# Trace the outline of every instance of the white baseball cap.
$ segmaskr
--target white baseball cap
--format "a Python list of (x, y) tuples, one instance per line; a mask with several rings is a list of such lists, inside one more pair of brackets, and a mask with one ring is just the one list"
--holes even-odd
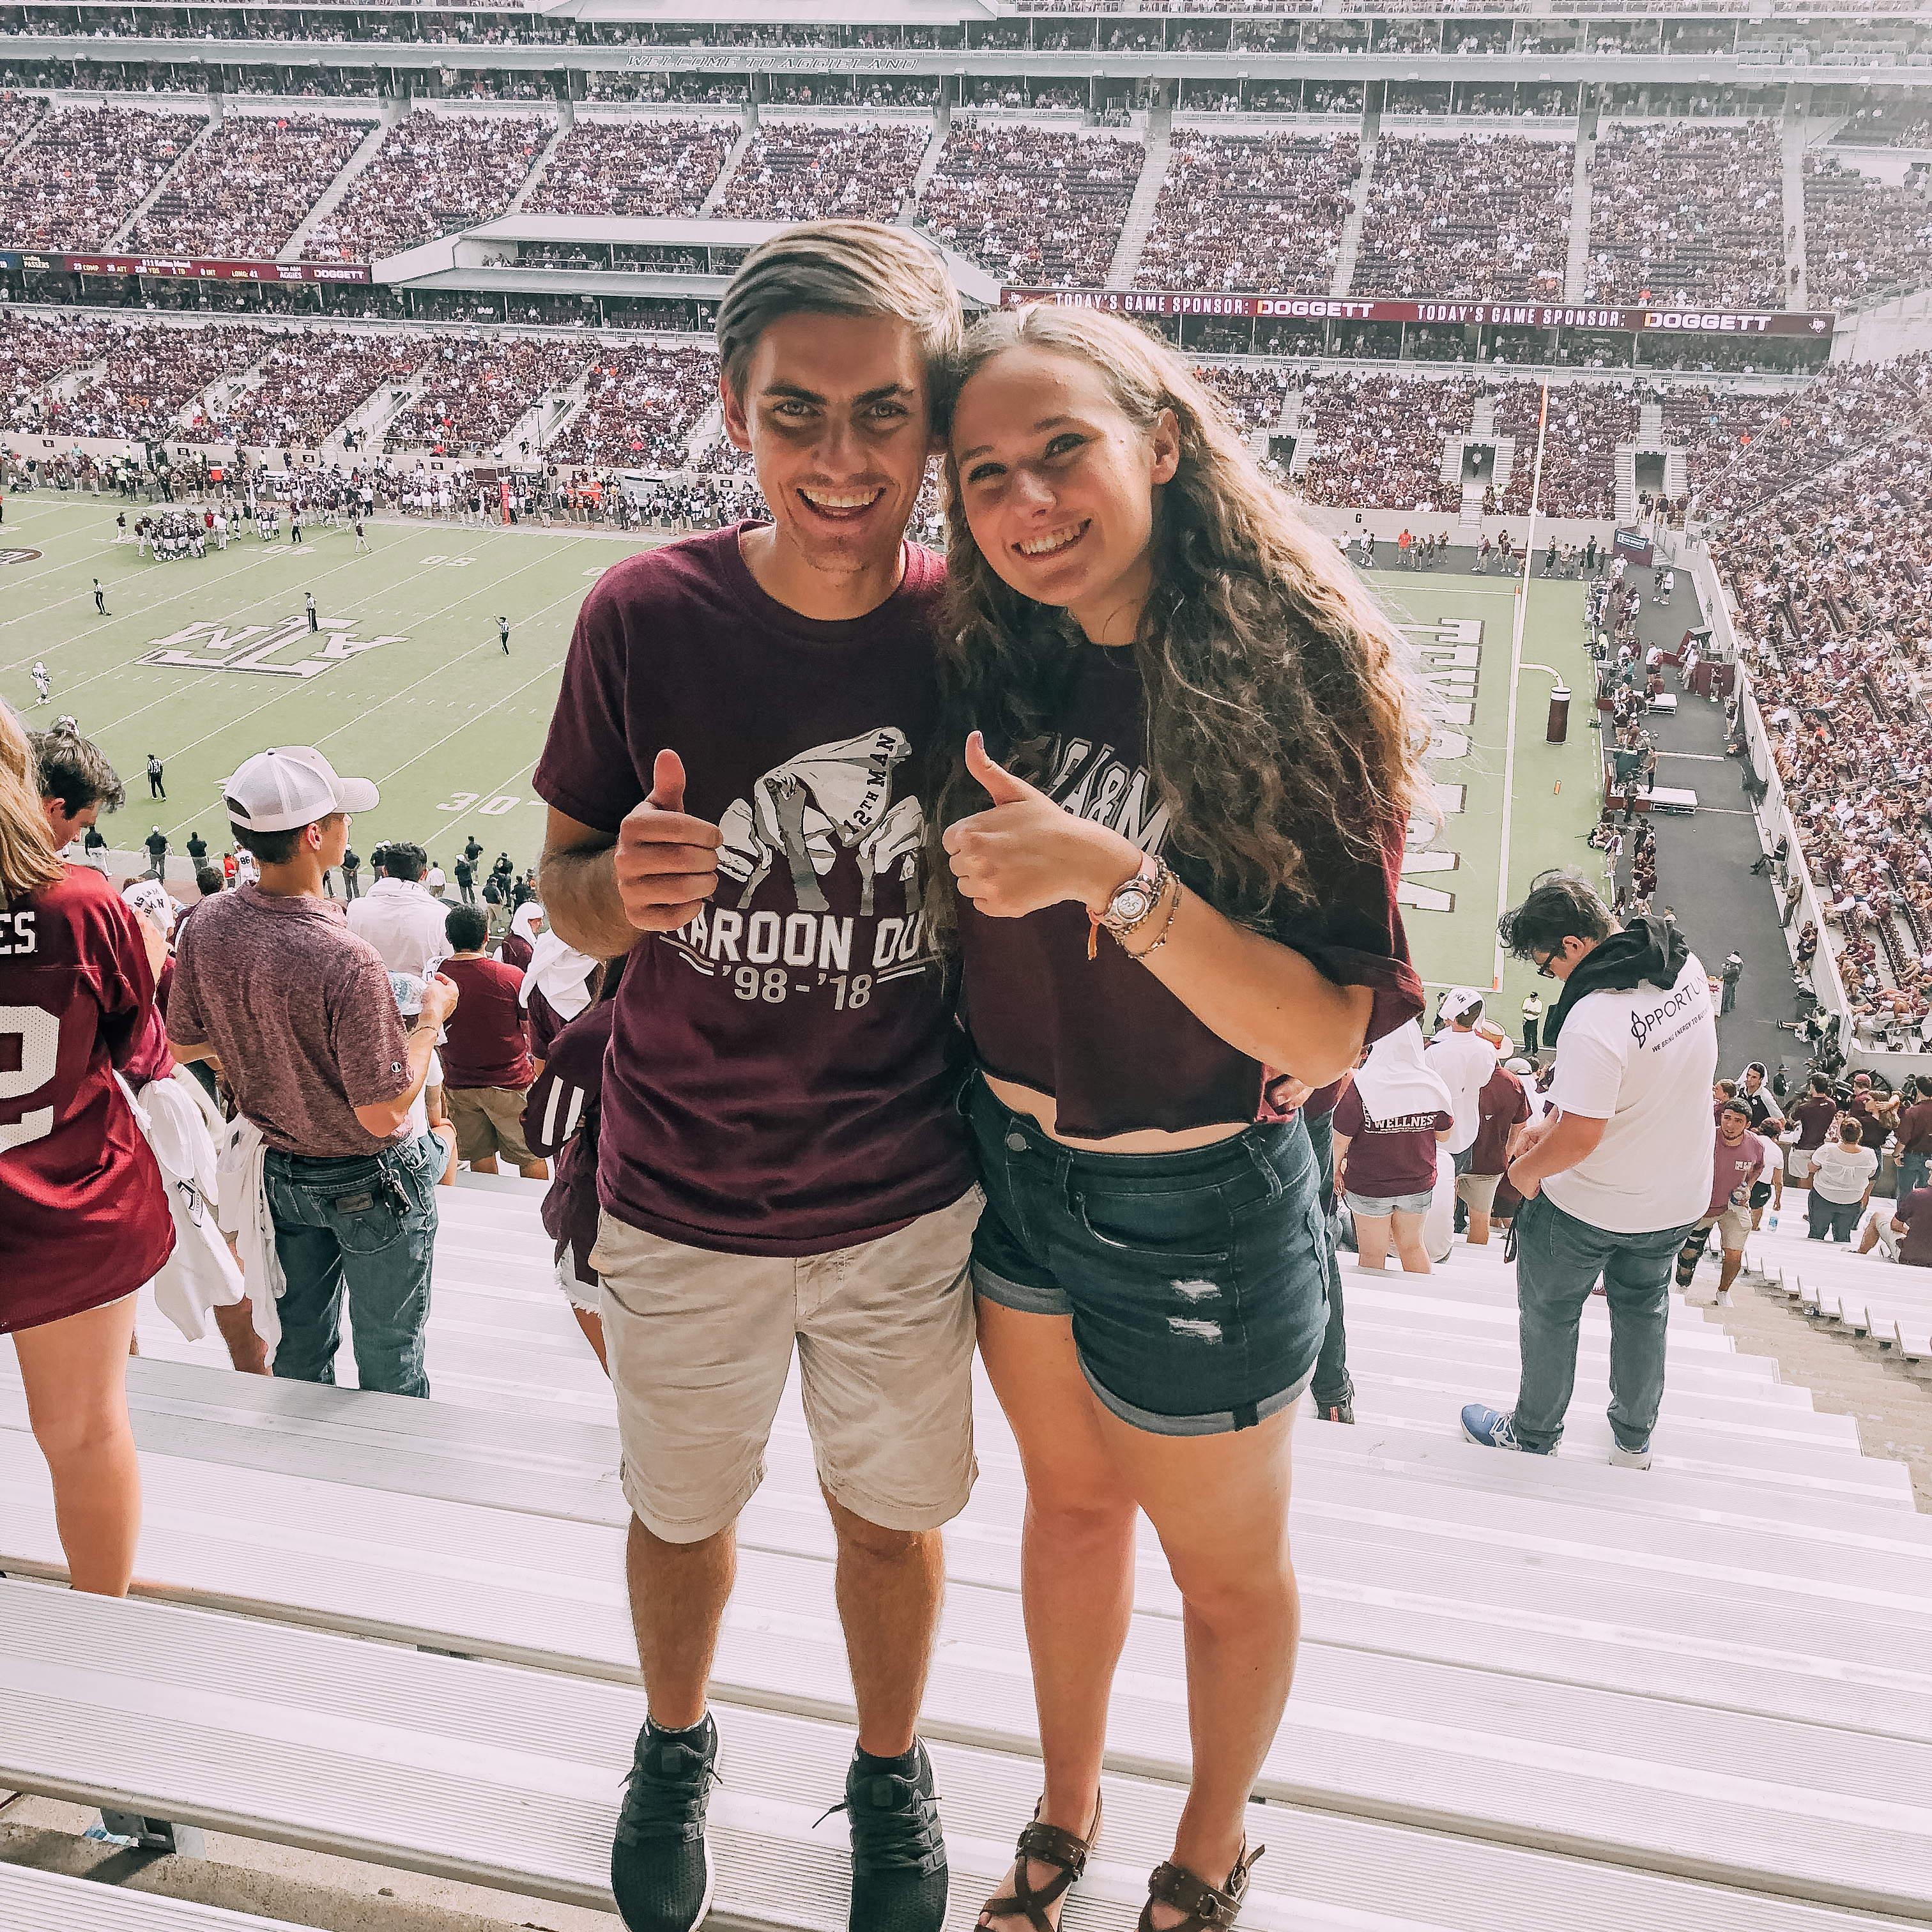
[(246, 830), (266, 832), (296, 830), (338, 812), (354, 814), (374, 809), (380, 798), (376, 784), (366, 778), (341, 777), (322, 754), (312, 747), (292, 746), (271, 748), (248, 759), (222, 788), (232, 822)]
[(1485, 995), (1469, 988), (1456, 988), (1443, 995), (1438, 1011), (1438, 1018), (1445, 1024), (1458, 1019), (1474, 1007), (1479, 1007), (1484, 1004)]

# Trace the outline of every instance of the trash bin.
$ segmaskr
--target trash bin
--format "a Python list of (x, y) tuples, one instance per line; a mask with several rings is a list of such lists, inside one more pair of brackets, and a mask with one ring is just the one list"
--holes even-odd
[(1546, 742), (1561, 745), (1567, 741), (1571, 693), (1567, 686), (1558, 682), (1552, 689), (1550, 698), (1546, 731)]

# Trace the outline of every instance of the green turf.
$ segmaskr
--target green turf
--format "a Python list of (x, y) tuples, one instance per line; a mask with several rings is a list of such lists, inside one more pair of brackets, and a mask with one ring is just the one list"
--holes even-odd
[[(383, 802), (358, 821), (355, 841), (364, 853), (385, 837), (418, 838), (447, 866), (467, 835), (526, 865), (536, 859), (544, 814), (530, 788), (575, 613), (594, 575), (640, 546), (638, 538), (560, 530), (370, 524), (371, 555), (358, 556), (349, 530), (312, 530), (302, 548), (238, 537), (226, 553), (160, 565), (112, 541), (116, 500), (39, 494), (9, 499), (0, 543), (41, 555), (0, 566), (0, 692), (32, 723), (72, 712), (126, 778), (130, 798), (109, 836), (130, 849), (158, 822), (178, 848), (196, 826), (218, 850), (226, 842), (217, 788), (244, 757), (274, 743), (315, 743), (343, 770), (378, 779)], [(1432, 985), (1492, 985), (1513, 590), (1504, 580), (1397, 572), (1372, 580), (1399, 623), (1427, 627), (1454, 620), (1481, 626), (1473, 668), (1426, 628), (1410, 631), (1442, 702), (1472, 707), (1472, 719), (1444, 724), (1468, 744), (1438, 739), (1435, 776), (1463, 794), (1425, 849), (1454, 856), (1453, 870), (1409, 872), (1406, 915), (1420, 970)], [(1594, 815), (1595, 739), (1580, 694), (1565, 747), (1544, 742), (1549, 676), (1526, 668), (1522, 677), (1510, 874), (1513, 892), (1544, 865), (1594, 860), (1582, 842)], [(1589, 691), (1579, 583), (1532, 584), (1523, 658), (1559, 669), (1578, 694)], [(316, 656), (334, 619), (347, 643), (373, 645), (330, 660), (318, 675), (141, 662), (159, 649), (234, 658), (269, 644), (268, 661), (285, 666)], [(1530, 974), (1509, 968), (1499, 1018), (1512, 1033)], [(168, 802), (149, 803), (142, 771), (151, 750), (165, 760)], [(50, 704), (37, 710), (28, 668), (38, 658), (53, 675)], [(312, 641), (302, 626), (304, 590), (314, 590), (325, 631)], [(494, 620), (500, 612), (512, 621), (512, 654), (502, 654)], [(90, 579), (100, 575), (110, 616), (94, 614)]]

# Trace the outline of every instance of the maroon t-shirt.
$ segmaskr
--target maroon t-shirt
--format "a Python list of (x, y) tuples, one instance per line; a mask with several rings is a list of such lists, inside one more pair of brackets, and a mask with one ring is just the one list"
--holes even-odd
[(1840, 1111), (1835, 1097), (1827, 1095), (1808, 1096), (1792, 1108), (1791, 1117), (1799, 1126), (1801, 1132), (1796, 1145), (1801, 1150), (1814, 1150), (1823, 1144)]
[(32, 1327), (113, 1301), (133, 1292), (160, 1269), (174, 1246), (174, 1231), (162, 1175), (114, 1077), (146, 1036), (154, 1011), (153, 981), (136, 915), (103, 878), (88, 867), (76, 866), (32, 898), (0, 905), (0, 1334)]
[(1920, 1154), (1932, 1153), (1932, 1100), (1918, 1100), (1900, 1112), (1894, 1130), (1900, 1151)]
[(1906, 1223), (1906, 1232), (1900, 1240), (1899, 1255), (1901, 1262), (1911, 1265), (1932, 1267), (1932, 1186), (1913, 1190), (1895, 1205), (1892, 1217)]
[(1726, 1143), (1720, 1129), (1715, 1137), (1713, 1186), (1706, 1217), (1714, 1218), (1731, 1207), (1748, 1208), (1750, 1189), (1763, 1172), (1771, 1157), (1766, 1143), (1755, 1133), (1748, 1131), (1736, 1145)]
[(674, 542), (606, 571), (583, 606), (535, 789), (560, 812), (610, 835), (649, 792), (656, 754), (673, 748), (686, 766), (687, 812), (719, 824), (724, 837), (718, 892), (687, 928), (641, 940), (626, 959), (604, 1084), (598, 1180), (604, 1208), (624, 1222), (690, 1245), (729, 1252), (790, 1256), (826, 1252), (875, 1238), (960, 1198), (973, 1179), (954, 1100), (963, 1055), (926, 931), (922, 783), (931, 759), (938, 704), (932, 637), (944, 564), (909, 544), (901, 588), (865, 617), (837, 622), (806, 619), (766, 596), (742, 562), (740, 526)]
[[(1208, 1029), (1150, 971), (1108, 938), (1088, 960), (1089, 922), (1084, 904), (1066, 901), (1017, 920), (987, 918), (962, 900), (959, 912), (966, 1018), (986, 1072), (1054, 1098), (1060, 1131), (1093, 1140), (1143, 1130), (1173, 1130), (1255, 1120), (1262, 1103), (1264, 1069)], [(1050, 729), (1056, 737), (1043, 788), (1070, 812), (1108, 826), (1148, 853), (1164, 856), (1186, 884), (1211, 904), (1216, 896), (1205, 870), (1168, 848), (1169, 817), (1148, 770), (1142, 678), (1132, 651), (1083, 644)], [(1301, 953), (1333, 982), (1371, 988), (1375, 999), (1366, 1036), (1370, 1042), (1419, 1015), (1424, 1004), (1394, 900), (1402, 835), (1396, 830), (1382, 862), (1353, 862), (1322, 878), (1313, 906), (1280, 903), (1262, 923), (1268, 936)]]
[(530, 1085), (536, 1072), (531, 1058), (527, 1015), (520, 1000), (523, 973), (494, 959), (446, 958), (438, 970), (458, 986), (460, 1000), (446, 1024), (440, 1051), (446, 1087), (454, 1089), (500, 1088), (523, 1090)]
[(527, 1091), (523, 1120), (524, 1137), (533, 1154), (552, 1162), (552, 1178), (542, 1208), (543, 1224), (556, 1243), (558, 1260), (569, 1251), (578, 1280), (594, 1284), (598, 1278), (589, 1259), (596, 1240), (599, 1208), (596, 1171), (604, 1072), (615, 1011), (614, 1002), (599, 1001), (558, 1029), (548, 1044), (543, 1072)]
[(1531, 1109), (1527, 1094), (1520, 1080), (1498, 1064), (1478, 1093), (1478, 1128), (1471, 1148), (1468, 1172), (1478, 1176), (1502, 1175), (1506, 1172), (1508, 1144), (1514, 1127), (1528, 1118)]
[(1358, 1086), (1352, 1084), (1338, 1100), (1333, 1114), (1333, 1132), (1349, 1141), (1341, 1176), (1345, 1190), (1360, 1197), (1379, 1199), (1432, 1192), (1437, 1180), (1437, 1133), (1453, 1126), (1453, 1115), (1445, 1109), (1382, 1119), (1367, 1114)]

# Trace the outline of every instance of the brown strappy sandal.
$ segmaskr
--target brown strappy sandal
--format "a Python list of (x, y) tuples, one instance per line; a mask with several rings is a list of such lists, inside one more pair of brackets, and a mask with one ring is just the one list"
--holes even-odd
[[(1057, 1932), (1054, 1922), (1045, 1916), (1045, 1907), (1059, 1904), (1084, 1874), (1087, 1862), (1099, 1839), (1102, 1821), (1102, 1802), (1097, 1795), (1093, 1822), (1084, 1840), (1064, 1829), (1040, 1822), (1037, 1814), (1018, 1837), (1012, 1891), (988, 1900), (982, 1907), (976, 1925), (983, 1929), (988, 1920), (1024, 1913), (1033, 1932)], [(1054, 1868), (1054, 1874), (1044, 1889), (1035, 1890), (1028, 1876), (1028, 1861)]]
[[(1168, 1862), (1157, 1867), (1150, 1877), (1149, 1905), (1142, 1908), (1136, 1932), (1216, 1932), (1234, 1924), (1249, 1885), (1250, 1869), (1264, 1855), (1265, 1846), (1248, 1852), (1245, 1845), (1224, 1887), (1216, 1889), (1190, 1872)], [(1171, 1906), (1190, 1915), (1172, 1928), (1155, 1928), (1150, 1908), (1155, 1902)]]

